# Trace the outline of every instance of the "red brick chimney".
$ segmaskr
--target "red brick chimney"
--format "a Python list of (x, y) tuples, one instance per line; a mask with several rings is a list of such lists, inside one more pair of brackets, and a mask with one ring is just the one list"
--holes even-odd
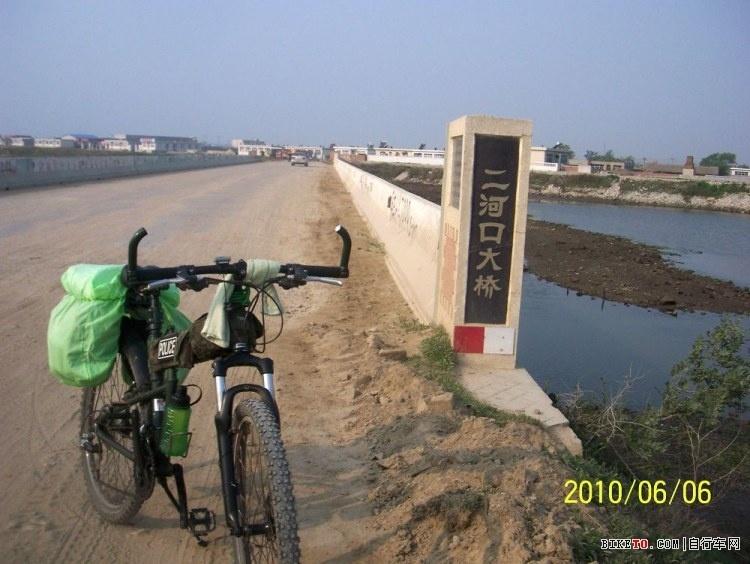
[(694, 157), (691, 155), (687, 155), (685, 163), (682, 168), (685, 169), (690, 169), (694, 170)]

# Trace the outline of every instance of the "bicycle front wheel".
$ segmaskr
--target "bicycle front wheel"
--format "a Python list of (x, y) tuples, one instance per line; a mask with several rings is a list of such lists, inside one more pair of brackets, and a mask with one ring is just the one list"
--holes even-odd
[(105, 520), (117, 524), (129, 523), (138, 512), (144, 501), (150, 497), (154, 487), (153, 476), (145, 476), (138, 481), (134, 462), (111, 445), (104, 442), (95, 434), (94, 424), (98, 416), (105, 410), (109, 410), (114, 414), (107, 418), (106, 431), (116, 444), (130, 452), (134, 452), (134, 436), (132, 414), (125, 408), (114, 412), (113, 404), (117, 404), (132, 385), (124, 375), (133, 373), (128, 370), (133, 363), (126, 366), (124, 357), (119, 353), (112, 373), (106, 382), (98, 386), (84, 389), (81, 410), (81, 434), (82, 462), (84, 478), (92, 505)]
[(288, 464), (278, 425), (272, 411), (264, 401), (249, 398), (239, 403), (234, 411), (233, 425), (234, 437), (234, 467), (238, 488), (237, 502), (241, 526), (249, 533), (239, 537), (233, 537), (237, 563), (262, 562), (297, 563), (300, 557), (297, 523), (293, 492)]

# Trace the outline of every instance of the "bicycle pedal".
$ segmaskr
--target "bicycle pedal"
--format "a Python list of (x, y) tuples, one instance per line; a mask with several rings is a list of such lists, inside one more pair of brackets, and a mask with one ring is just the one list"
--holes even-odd
[(93, 442), (94, 434), (86, 434), (81, 437), (79, 443), (79, 447), (83, 450), (89, 453), (101, 453), (101, 445)]
[(214, 530), (216, 527), (215, 513), (207, 508), (194, 508), (189, 511), (188, 522), (192, 533), (197, 537), (203, 536)]

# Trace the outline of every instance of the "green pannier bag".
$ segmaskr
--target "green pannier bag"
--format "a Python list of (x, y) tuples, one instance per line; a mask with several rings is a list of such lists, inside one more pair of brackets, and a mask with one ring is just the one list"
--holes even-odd
[[(127, 291), (121, 280), (122, 265), (101, 265), (80, 264), (69, 267), (61, 277), (61, 283), (67, 293), (51, 312), (47, 336), (49, 369), (64, 384), (80, 387), (98, 386), (107, 380), (111, 373), (118, 353), (121, 320), (125, 313), (125, 299)], [(164, 314), (164, 332), (186, 330), (192, 324), (179, 310), (179, 291), (173, 286), (161, 293), (161, 301)], [(177, 376), (181, 381), (187, 374), (188, 370), (178, 370)]]

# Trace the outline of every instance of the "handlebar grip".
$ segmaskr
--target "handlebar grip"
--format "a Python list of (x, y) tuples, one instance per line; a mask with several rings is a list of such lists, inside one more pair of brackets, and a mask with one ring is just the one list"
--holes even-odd
[(132, 236), (128, 246), (128, 262), (121, 275), (123, 283), (127, 285), (131, 284), (135, 279), (137, 268), (137, 251), (139, 242), (148, 234), (145, 228), (141, 227)]
[(300, 267), (306, 271), (308, 275), (312, 276), (336, 278), (348, 278), (348, 270), (343, 267), (320, 266), (306, 265), (300, 265)]
[(343, 225), (340, 224), (335, 227), (335, 231), (341, 238), (343, 243), (341, 259), (340, 264), (341, 269), (342, 269), (348, 273), (348, 264), (350, 256), (351, 250), (351, 240), (350, 236), (348, 232)]
[(139, 242), (148, 234), (145, 228), (142, 227), (136, 231), (132, 237), (129, 243), (128, 252), (128, 269), (132, 272), (134, 272), (137, 266), (137, 251)]

